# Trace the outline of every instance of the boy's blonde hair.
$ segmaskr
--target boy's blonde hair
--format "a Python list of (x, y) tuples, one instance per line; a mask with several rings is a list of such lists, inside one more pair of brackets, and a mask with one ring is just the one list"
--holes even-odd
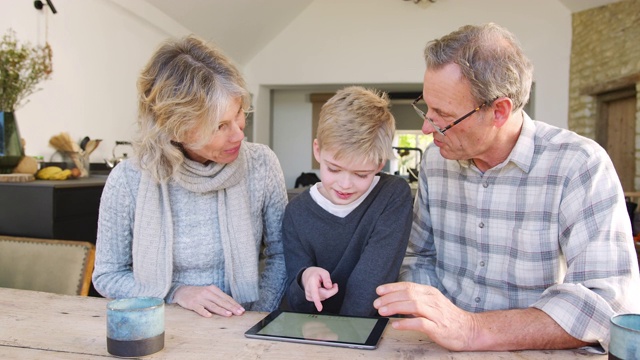
[(351, 86), (340, 90), (322, 106), (320, 115), (316, 139), (320, 150), (324, 149), (334, 151), (334, 156), (336, 160), (347, 157), (352, 158), (362, 158), (364, 162), (385, 163), (392, 155), (392, 142), (395, 131), (395, 120), (390, 111), (389, 97), (386, 93), (373, 89), (368, 89), (358, 86)]

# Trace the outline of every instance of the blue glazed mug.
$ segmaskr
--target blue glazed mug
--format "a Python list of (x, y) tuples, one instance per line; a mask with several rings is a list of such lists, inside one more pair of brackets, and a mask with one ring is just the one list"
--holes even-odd
[(610, 321), (611, 323), (610, 337), (609, 354), (609, 359), (623, 360), (640, 359), (640, 314), (620, 314), (612, 317)]
[(121, 357), (137, 357), (149, 355), (164, 349), (164, 299), (149, 297), (136, 297), (110, 301), (107, 305), (107, 349), (110, 354)]

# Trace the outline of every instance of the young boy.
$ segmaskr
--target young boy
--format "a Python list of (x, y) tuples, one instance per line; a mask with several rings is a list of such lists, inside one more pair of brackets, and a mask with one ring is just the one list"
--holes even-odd
[(353, 86), (340, 90), (322, 107), (316, 137), (313, 143), (314, 156), (320, 165), (320, 182), (292, 199), (286, 208), (283, 223), (283, 241), (288, 279), (287, 302), (292, 310), (306, 312), (325, 312), (349, 315), (372, 316), (378, 315), (372, 304), (377, 297), (375, 287), (396, 280), (407, 246), (412, 217), (412, 198), (410, 189), (405, 179), (385, 174), (378, 174), (392, 153), (392, 141), (395, 129), (395, 120), (389, 110), (389, 101), (386, 94)]

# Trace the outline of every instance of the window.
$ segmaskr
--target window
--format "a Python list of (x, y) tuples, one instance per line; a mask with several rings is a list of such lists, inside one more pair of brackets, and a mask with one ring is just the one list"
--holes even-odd
[(425, 135), (419, 130), (397, 130), (393, 140), (394, 156), (389, 162), (388, 167), (385, 167), (384, 171), (404, 177), (411, 182), (416, 181), (422, 155), (427, 146), (433, 139), (432, 135)]

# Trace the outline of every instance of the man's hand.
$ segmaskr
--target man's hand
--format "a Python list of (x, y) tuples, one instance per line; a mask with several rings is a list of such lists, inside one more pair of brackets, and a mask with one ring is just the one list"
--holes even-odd
[(338, 291), (338, 284), (332, 282), (328, 271), (319, 267), (310, 267), (305, 269), (301, 277), (302, 285), (305, 290), (305, 296), (308, 301), (313, 301), (319, 313), (323, 307), (321, 302), (335, 295)]
[(246, 310), (231, 297), (214, 285), (209, 286), (183, 286), (177, 289), (172, 300), (184, 308), (192, 310), (200, 315), (204, 317), (211, 317), (213, 313), (227, 317), (234, 315), (242, 315)]
[(473, 346), (478, 329), (475, 322), (475, 315), (458, 308), (438, 290), (434, 287), (405, 282), (380, 285), (375, 291), (381, 296), (374, 301), (374, 306), (381, 316), (391, 316), (399, 314), (414, 316), (410, 318), (393, 321), (392, 325), (394, 329), (419, 331), (424, 333), (441, 346), (454, 351), (470, 350)]

